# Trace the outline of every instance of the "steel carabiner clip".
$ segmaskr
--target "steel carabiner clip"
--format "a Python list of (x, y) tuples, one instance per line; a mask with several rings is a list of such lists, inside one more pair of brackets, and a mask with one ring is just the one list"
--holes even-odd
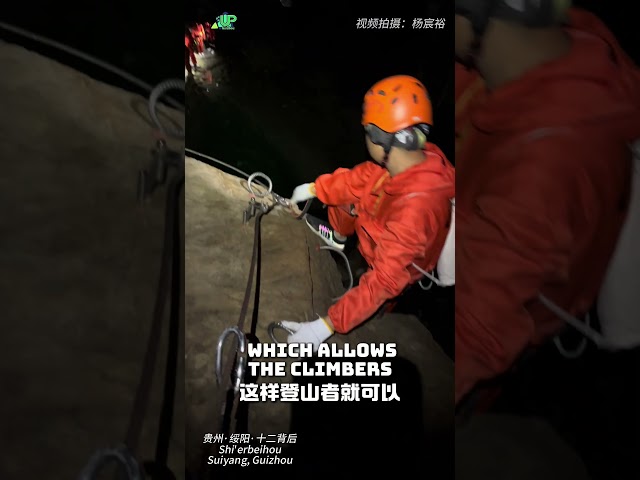
[(238, 340), (238, 345), (236, 348), (236, 356), (240, 355), (237, 361), (237, 365), (235, 371), (235, 377), (233, 387), (234, 393), (238, 393), (245, 374), (246, 366), (246, 361), (247, 342), (245, 334), (235, 325), (224, 330), (219, 338), (217, 345), (216, 358), (216, 377), (218, 385), (223, 384), (222, 371), (222, 360), (223, 346), (226, 339), (230, 334), (235, 334)]
[(267, 329), (269, 337), (273, 340), (274, 343), (281, 343), (275, 338), (274, 331), (276, 329), (280, 329), (285, 331), (290, 335), (295, 333), (290, 329), (286, 327), (280, 322), (273, 322), (268, 325)]

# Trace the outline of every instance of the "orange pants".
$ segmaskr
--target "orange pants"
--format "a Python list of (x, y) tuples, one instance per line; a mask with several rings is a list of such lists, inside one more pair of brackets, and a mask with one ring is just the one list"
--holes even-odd
[(340, 235), (347, 237), (353, 235), (355, 232), (355, 216), (350, 213), (351, 209), (350, 205), (346, 206), (328, 206), (328, 219), (330, 224), (334, 231)]

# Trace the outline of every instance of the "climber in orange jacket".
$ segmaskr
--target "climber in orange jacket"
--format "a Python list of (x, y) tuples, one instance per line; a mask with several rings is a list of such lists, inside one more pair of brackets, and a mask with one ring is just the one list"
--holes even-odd
[(291, 343), (313, 343), (316, 348), (335, 332), (347, 333), (371, 317), (388, 301), (400, 295), (407, 287), (423, 278), (422, 271), (433, 271), (437, 263), (448, 233), (451, 216), (451, 201), (455, 196), (455, 170), (438, 147), (426, 140), (432, 124), (432, 108), (427, 91), (423, 84), (413, 77), (399, 75), (387, 78), (375, 84), (365, 95), (362, 120), (368, 150), (373, 160), (362, 163), (351, 169), (340, 168), (330, 174), (321, 175), (313, 182), (297, 186), (291, 197), (291, 203), (297, 203), (316, 197), (328, 207), (329, 224), (307, 214), (306, 222), (310, 229), (330, 246), (342, 250), (347, 236), (357, 234), (359, 250), (370, 268), (360, 279), (359, 283), (330, 307), (326, 316), (307, 323), (285, 321), (281, 324), (293, 332), (287, 340)]
[(526, 350), (540, 344), (563, 329), (563, 321), (538, 300), (542, 294), (571, 315), (581, 318), (594, 303), (626, 215), (632, 166), (629, 143), (640, 136), (640, 73), (609, 31), (594, 15), (578, 9), (563, 10), (567, 23), (545, 11), (535, 9), (530, 1), (525, 12), (513, 11), (503, 1), (495, 12), (479, 9), (485, 1), (456, 1), (456, 55), (473, 70), (456, 65), (456, 158), (457, 180), (456, 266), (459, 272), (456, 291), (456, 341), (455, 362), (456, 404), (478, 384), (508, 372)]
[(195, 56), (193, 48), (194, 48), (194, 42), (190, 32), (186, 30), (185, 35), (185, 67), (190, 75), (192, 74), (192, 69), (197, 66), (197, 60)]

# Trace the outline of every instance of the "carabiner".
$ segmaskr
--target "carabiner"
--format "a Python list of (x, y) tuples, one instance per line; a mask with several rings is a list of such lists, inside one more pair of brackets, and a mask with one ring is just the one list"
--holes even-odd
[(245, 355), (247, 348), (247, 343), (245, 334), (235, 325), (224, 330), (219, 338), (217, 345), (216, 358), (216, 377), (218, 385), (221, 385), (223, 381), (222, 376), (222, 359), (223, 345), (227, 337), (231, 334), (235, 334), (238, 340), (238, 345), (236, 349), (236, 356), (240, 353), (235, 371), (236, 375), (233, 387), (234, 393), (238, 393), (243, 379), (246, 368), (246, 359)]
[(281, 343), (275, 338), (274, 331), (276, 329), (280, 329), (285, 331), (290, 335), (295, 333), (290, 329), (286, 327), (280, 322), (273, 322), (268, 325), (267, 329), (269, 337), (273, 340), (274, 343)]

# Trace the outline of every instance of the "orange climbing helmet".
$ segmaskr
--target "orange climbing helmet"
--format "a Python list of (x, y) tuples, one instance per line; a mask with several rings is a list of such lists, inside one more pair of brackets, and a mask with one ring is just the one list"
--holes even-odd
[(363, 108), (362, 125), (366, 126), (371, 124), (388, 133), (394, 133), (415, 125), (424, 124), (433, 126), (432, 105), (426, 87), (416, 78), (406, 75), (396, 75), (384, 79), (378, 82), (365, 94)]

